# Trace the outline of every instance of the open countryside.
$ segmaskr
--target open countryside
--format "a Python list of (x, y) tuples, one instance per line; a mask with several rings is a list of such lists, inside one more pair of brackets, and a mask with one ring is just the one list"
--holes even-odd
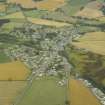
[(105, 0), (0, 0), (0, 105), (105, 105)]

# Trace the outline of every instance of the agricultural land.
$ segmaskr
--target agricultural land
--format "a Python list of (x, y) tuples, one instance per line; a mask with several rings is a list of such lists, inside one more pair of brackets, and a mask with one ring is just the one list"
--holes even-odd
[(105, 105), (105, 0), (0, 0), (0, 105), (62, 105)]

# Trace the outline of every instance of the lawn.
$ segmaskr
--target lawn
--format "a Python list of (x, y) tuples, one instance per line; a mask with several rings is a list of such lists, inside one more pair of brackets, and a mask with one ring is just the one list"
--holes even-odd
[(37, 80), (34, 80), (31, 87), (26, 93), (24, 97), (20, 103), (17, 105), (64, 105), (65, 101), (65, 91), (66, 93), (65, 88), (65, 86), (58, 86), (57, 82), (58, 80), (58, 78), (54, 77), (44, 77)]
[(11, 61), (10, 60), (10, 58), (2, 51), (0, 51), (0, 63), (3, 63)]

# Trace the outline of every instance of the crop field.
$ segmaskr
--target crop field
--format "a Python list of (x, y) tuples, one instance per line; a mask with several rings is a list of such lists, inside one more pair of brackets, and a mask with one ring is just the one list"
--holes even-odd
[(7, 3), (13, 3), (20, 4), (22, 7), (27, 8), (34, 8), (35, 6), (35, 2), (32, 0), (7, 0)]
[(50, 11), (54, 10), (62, 5), (64, 5), (65, 1), (66, 0), (46, 0), (38, 2), (34, 2), (33, 0), (26, 0), (28, 1), (24, 0), (7, 0), (7, 3), (14, 3), (22, 5), (22, 7), (29, 8), (33, 8), (37, 7), (38, 9), (47, 10), (52, 10)]
[(90, 90), (86, 87), (84, 85), (81, 81), (77, 80), (71, 79), (69, 84), (70, 90), (70, 100), (71, 104), (69, 105), (101, 105), (97, 98), (92, 94)]
[(76, 16), (79, 16), (89, 18), (96, 18), (104, 16), (103, 15), (102, 11), (95, 9), (85, 7), (84, 9), (78, 12), (77, 12)]
[(92, 33), (88, 33), (86, 34), (82, 37), (77, 40), (77, 42), (73, 42), (72, 44), (77, 47), (80, 48), (86, 49), (93, 52), (98, 54), (105, 55), (105, 32), (90, 32)]
[(21, 94), (22, 91), (25, 87), (27, 83), (23, 81), (9, 81), (11, 82), (7, 81), (0, 81), (0, 105), (13, 105), (14, 102), (16, 97), (20, 94)]
[(62, 22), (53, 21), (44, 19), (32, 18), (29, 17), (27, 18), (29, 22), (36, 24), (45, 25), (50, 26), (61, 27), (65, 26), (69, 26), (71, 24), (69, 24)]
[(57, 10), (56, 9), (65, 4), (65, 0), (45, 0), (43, 1), (36, 4), (36, 5), (39, 9), (43, 9), (51, 11)]
[(57, 82), (59, 79), (55, 77), (44, 77), (33, 81), (31, 88), (30, 88), (24, 96), (23, 98), (18, 105), (64, 105), (65, 103), (65, 94), (66, 96), (65, 86), (61, 86), (57, 85)]
[(6, 54), (5, 55), (3, 51), (0, 51), (0, 63), (3, 63), (11, 61), (10, 60), (10, 59)]
[(15, 61), (13, 62), (0, 64), (0, 80), (10, 80), (8, 81), (17, 80), (26, 80), (26, 79), (30, 72), (27, 68), (22, 62), (19, 61)]
[(0, 4), (0, 12), (2, 12), (6, 11), (6, 5), (1, 3)]

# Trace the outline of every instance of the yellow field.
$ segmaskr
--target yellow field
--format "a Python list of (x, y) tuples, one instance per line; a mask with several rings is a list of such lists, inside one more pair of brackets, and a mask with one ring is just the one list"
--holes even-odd
[(70, 102), (71, 104), (69, 105), (101, 105), (97, 98), (92, 94), (90, 90), (86, 87), (84, 85), (81, 81), (72, 79), (69, 81), (70, 95)]
[(92, 33), (88, 33), (84, 35), (84, 36), (78, 39), (79, 42), (73, 42), (72, 44), (77, 47), (79, 48), (83, 48), (95, 53), (103, 55), (105, 55), (105, 32), (90, 32)]
[(26, 80), (26, 79), (28, 76), (30, 72), (22, 62), (18, 61), (13, 61), (15, 62), (7, 63), (0, 64), (0, 80)]
[(69, 26), (71, 25), (63, 22), (59, 22), (47, 20), (43, 19), (33, 18), (27, 18), (28, 21), (32, 23), (42, 25), (53, 26), (58, 27)]
[(40, 9), (43, 9), (53, 11), (57, 8), (65, 4), (65, 0), (44, 0), (44, 1), (37, 3), (36, 6), (37, 7)]
[(17, 96), (20, 95), (20, 94), (25, 87), (27, 83), (22, 81), (16, 81), (8, 82), (4, 81), (6, 82), (2, 81), (0, 83), (0, 105), (13, 105), (14, 102)]
[(7, 3), (13, 3), (20, 4), (23, 6), (21, 7), (30, 8), (35, 8), (36, 7), (40, 9), (53, 10), (54, 10), (65, 3), (65, 0), (46, 0), (38, 2), (34, 2), (33, 0), (7, 0)]
[(1, 3), (0, 4), (0, 12), (5, 12), (6, 10), (6, 5)]
[(22, 5), (22, 7), (27, 8), (34, 8), (35, 6), (35, 2), (32, 0), (7, 0), (7, 3), (14, 3)]
[(77, 13), (76, 16), (79, 16), (89, 18), (96, 18), (104, 16), (103, 15), (102, 11), (98, 10), (99, 9), (94, 9), (85, 7), (85, 8)]

